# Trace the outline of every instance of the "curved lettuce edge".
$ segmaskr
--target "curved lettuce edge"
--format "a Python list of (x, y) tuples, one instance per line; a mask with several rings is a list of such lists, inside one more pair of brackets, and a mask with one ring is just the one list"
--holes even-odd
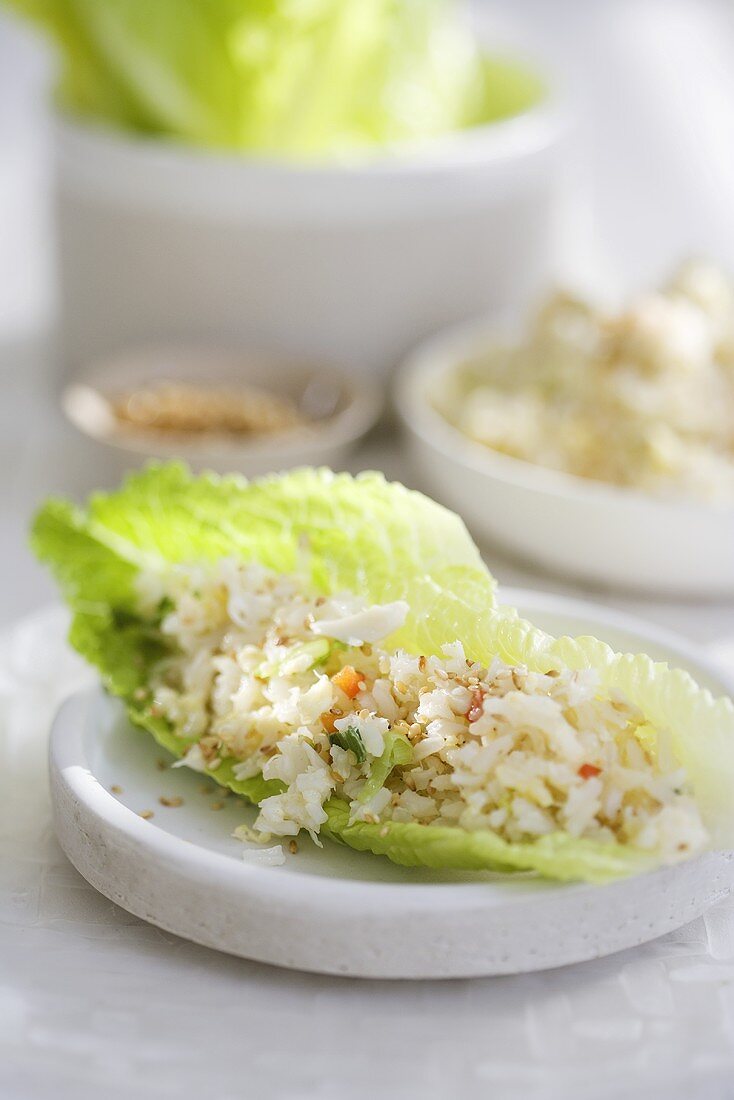
[(153, 464), (129, 476), (117, 492), (93, 494), (84, 510), (62, 500), (49, 500), (35, 516), (31, 543), (38, 557), (50, 565), (70, 606), (75, 610), (137, 614), (136, 576), (141, 568), (163, 575), (172, 565), (213, 561), (228, 556), (255, 561), (279, 573), (299, 573), (313, 589), (326, 593), (353, 591), (376, 603), (406, 600), (410, 609), (404, 625), (388, 639), (391, 646), (437, 654), (447, 639), (463, 638), (469, 647), (477, 645), (478, 612), (495, 606), (495, 584), (461, 518), (424, 496), (371, 471), (354, 477), (324, 469), (305, 468), (250, 482), (240, 476), (192, 475), (182, 463)]

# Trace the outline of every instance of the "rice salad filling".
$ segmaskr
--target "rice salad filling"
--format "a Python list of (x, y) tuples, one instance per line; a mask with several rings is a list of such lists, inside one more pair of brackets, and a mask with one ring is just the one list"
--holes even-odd
[(685, 774), (676, 761), (667, 732), (650, 726), (642, 712), (619, 692), (602, 691), (595, 671), (552, 670), (543, 674), (494, 659), (488, 667), (468, 659), (460, 642), (444, 645), (441, 656), (416, 655), (390, 646), (389, 638), (402, 625), (409, 608), (404, 601), (368, 606), (354, 594), (314, 595), (298, 576), (275, 574), (260, 565), (225, 559), (210, 567), (176, 566), (162, 578), (144, 571), (140, 576), (142, 610), (158, 609), (161, 633), (171, 644), (171, 654), (155, 665), (148, 700), (152, 716), (165, 718), (181, 743), (183, 765), (215, 774), (224, 760), (234, 761), (234, 778), (276, 780), (279, 792), (261, 800), (253, 831), (265, 843), (306, 830), (316, 842), (327, 818), (326, 803), (335, 796), (349, 804), (349, 822), (403, 822), (491, 831), (511, 843), (561, 832), (579, 838), (632, 845), (669, 864), (705, 849), (709, 839)]

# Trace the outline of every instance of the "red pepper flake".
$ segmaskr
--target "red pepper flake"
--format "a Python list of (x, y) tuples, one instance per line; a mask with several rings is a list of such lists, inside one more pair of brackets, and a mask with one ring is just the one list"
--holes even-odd
[(601, 773), (602, 769), (589, 763), (584, 763), (578, 770), (578, 775), (585, 780), (596, 776)]
[(470, 723), (477, 721), (483, 714), (484, 693), (478, 688), (472, 692), (469, 708), (466, 713), (466, 717)]

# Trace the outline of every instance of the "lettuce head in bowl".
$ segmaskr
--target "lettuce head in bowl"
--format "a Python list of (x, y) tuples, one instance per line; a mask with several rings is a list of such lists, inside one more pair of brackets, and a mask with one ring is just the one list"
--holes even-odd
[(165, 136), (194, 145), (299, 159), (369, 149), (427, 138), (513, 116), (535, 104), (542, 96), (542, 82), (520, 64), (484, 57), (472, 33), (459, 17), (455, 0), (174, 0), (13, 0), (12, 7), (41, 26), (58, 48), (61, 62), (56, 94), (60, 108), (74, 118), (133, 133)]
[(410, 866), (460, 870), (535, 871), (548, 878), (604, 882), (733, 844), (734, 705), (698, 687), (688, 674), (640, 655), (618, 654), (596, 638), (552, 638), (495, 603), (495, 584), (458, 516), (376, 473), (351, 476), (308, 468), (250, 483), (238, 478), (194, 477), (177, 463), (136, 472), (116, 493), (94, 495), (83, 509), (55, 499), (43, 506), (32, 529), (34, 550), (52, 569), (73, 614), (70, 641), (99, 671), (107, 689), (122, 699), (132, 720), (187, 766), (205, 774), (258, 806), (249, 836), (269, 843), (307, 831), (317, 845), (327, 838)]
[(272, 348), (300, 359), (374, 372), (386, 371), (426, 332), (472, 315), (489, 305), (503, 311), (543, 286), (555, 265), (554, 225), (569, 112), (553, 79), (513, 59), (487, 55), (479, 37), (462, 19), (456, 0), (109, 0), (8, 0), (50, 38), (57, 56), (52, 138), (62, 300), (61, 353), (64, 363), (89, 366), (119, 349), (158, 341), (207, 345), (215, 332), (232, 345), (256, 352)]

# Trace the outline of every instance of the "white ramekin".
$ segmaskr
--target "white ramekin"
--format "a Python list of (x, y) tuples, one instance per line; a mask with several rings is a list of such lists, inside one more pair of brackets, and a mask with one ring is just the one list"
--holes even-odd
[(160, 139), (136, 138), (58, 118), (55, 130), (57, 203), (62, 306), (62, 353), (68, 367), (115, 351), (131, 343), (220, 339), (311, 359), (321, 356), (353, 368), (386, 369), (425, 334), (486, 308), (510, 309), (538, 290), (554, 266), (554, 218), (565, 123), (563, 110), (550, 99), (510, 120), (460, 132), (433, 143), (355, 163), (300, 166), (197, 150)]
[[(354, 446), (375, 424), (383, 407), (380, 388), (372, 379), (362, 379), (323, 362), (315, 363), (220, 348), (146, 346), (98, 359), (83, 372), (77, 372), (62, 391), (61, 404), (67, 420), (78, 430), (77, 448), (93, 471), (97, 486), (116, 485), (128, 470), (150, 460), (184, 459), (195, 472), (242, 473), (251, 478), (302, 465), (328, 465), (339, 469)], [(235, 390), (242, 384), (286, 395), (311, 418), (307, 426), (278, 434), (236, 438), (224, 436), (176, 437), (133, 432), (121, 433), (109, 424), (108, 399), (163, 382), (200, 384), (206, 382)]]
[(637, 491), (584, 479), (503, 455), (466, 438), (437, 411), (431, 398), (447, 375), (485, 350), (505, 344), (492, 326), (481, 322), (447, 331), (419, 346), (403, 366), (397, 380), (395, 403), (407, 433), (411, 456), (424, 488), (461, 513), (472, 531), (511, 551), (522, 561), (537, 563), (548, 570), (598, 585), (649, 594), (708, 597), (734, 593), (734, 508), (663, 499)]

